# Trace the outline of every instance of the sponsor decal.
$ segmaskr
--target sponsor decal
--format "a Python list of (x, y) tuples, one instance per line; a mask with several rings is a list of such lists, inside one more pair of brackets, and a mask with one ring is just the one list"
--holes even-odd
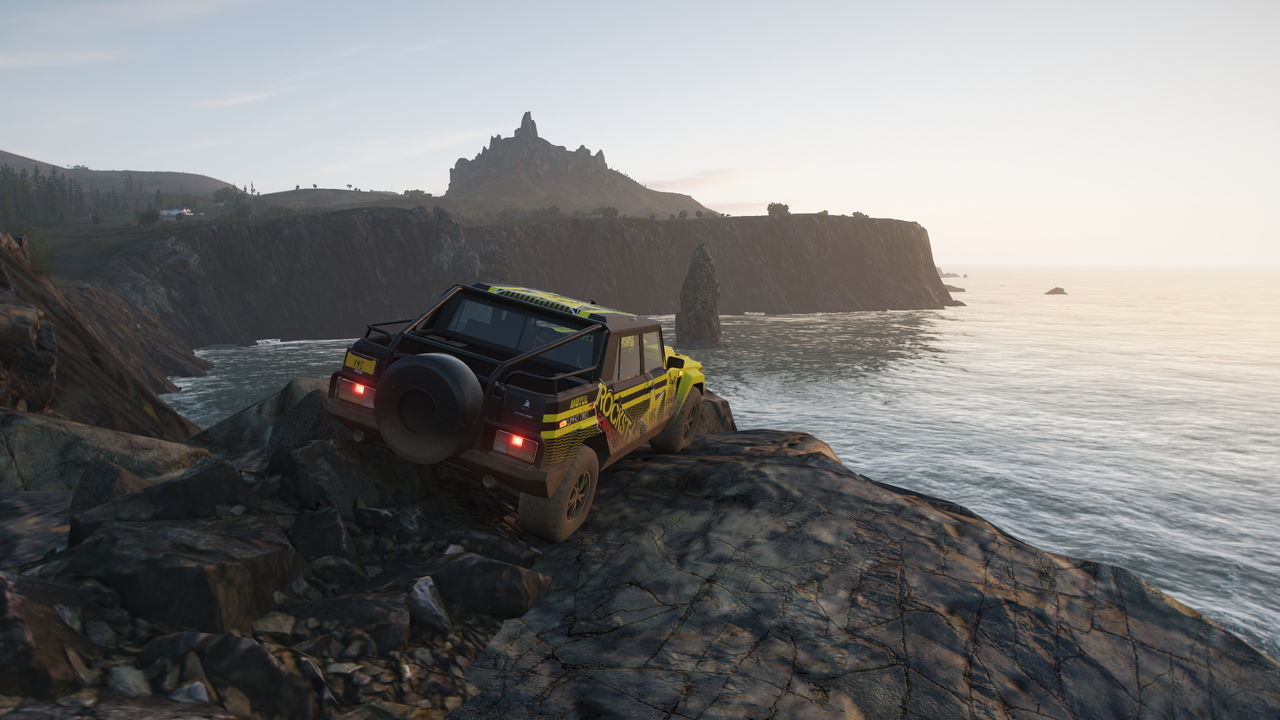
[(640, 430), (625, 410), (622, 404), (602, 381), (598, 385), (598, 395), (596, 401), (596, 411), (597, 423), (612, 443), (624, 444), (634, 437)]

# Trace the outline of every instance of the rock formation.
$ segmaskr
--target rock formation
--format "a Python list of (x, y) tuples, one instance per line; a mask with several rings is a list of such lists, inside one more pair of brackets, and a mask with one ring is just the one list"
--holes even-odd
[(593, 211), (603, 207), (613, 207), (623, 214), (637, 216), (712, 213), (688, 195), (650, 190), (622, 173), (608, 168), (602, 150), (593, 154), (583, 145), (573, 152), (540, 138), (530, 112), (526, 112), (511, 138), (492, 137), (488, 146), (471, 160), (460, 158), (450, 172), (450, 184), (445, 199), (450, 205), (468, 212), (491, 212), (503, 210), (527, 210), (556, 206), (567, 214), (576, 211)]
[[(958, 505), (869, 481), (842, 466), (826, 444), (799, 432), (735, 432), (728, 403), (708, 392), (698, 427), (709, 434), (678, 455), (634, 454), (606, 471), (595, 507), (578, 537), (557, 546), (531, 541), (520, 532), (511, 499), (444, 471), (429, 472), (429, 495), (412, 488), (428, 478), (383, 448), (333, 437), (312, 415), (309, 381), (294, 381), (286, 390), (204, 433), (193, 465), (169, 469), (151, 438), (136, 438), (151, 459), (123, 457), (92, 428), (64, 422), (61, 454), (90, 461), (81, 488), (67, 470), (68, 491), (0, 494), (0, 558), (0, 710), (15, 718), (247, 717), (272, 719), (460, 717), (743, 717), (768, 707), (777, 717), (1003, 717), (1022, 707), (1059, 717), (1273, 717), (1280, 713), (1280, 665), (1121, 569), (1045, 553), (1017, 541)], [(68, 524), (70, 493), (80, 501)]]
[(1046, 295), (1065, 295), (1068, 293), (1061, 287), (1054, 287), (1044, 293)]
[(867, 310), (941, 308), (951, 300), (935, 271), (927, 231), (914, 222), (832, 216), (716, 218), (689, 222), (657, 222), (646, 220), (579, 220), (462, 229), (444, 211), (412, 211), (386, 208), (344, 211), (261, 222), (181, 228), (119, 255), (96, 279), (130, 302), (155, 313), (161, 323), (191, 347), (275, 337), (286, 339), (350, 337), (362, 334), (367, 323), (413, 317), (450, 284), (480, 281), (521, 283), (588, 299), (633, 312), (670, 315), (678, 311), (681, 288), (694, 248), (705, 243), (716, 259), (722, 313), (765, 312), (770, 314)]
[(172, 440), (185, 440), (195, 428), (156, 397), (153, 385), (137, 367), (147, 363), (116, 351), (109, 341), (104, 341), (102, 331), (85, 318), (65, 293), (34, 271), (24, 248), (8, 235), (0, 236), (0, 341), (0, 402), (6, 407), (63, 417), (98, 426)]
[(718, 303), (720, 294), (720, 285), (716, 275), (714, 262), (707, 244), (701, 244), (695, 250), (682, 286), (680, 296), (680, 308), (675, 317), (675, 343), (682, 348), (697, 348), (718, 347), (722, 345)]

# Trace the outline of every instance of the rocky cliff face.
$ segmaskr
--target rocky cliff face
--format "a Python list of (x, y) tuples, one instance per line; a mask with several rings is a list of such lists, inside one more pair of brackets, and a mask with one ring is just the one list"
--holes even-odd
[(658, 222), (638, 219), (578, 220), (462, 229), (441, 210), (361, 209), (271, 221), (178, 229), (168, 239), (143, 246), (117, 259), (102, 279), (126, 300), (155, 313), (162, 323), (193, 347), (274, 337), (285, 339), (351, 337), (362, 333), (366, 323), (413, 317), (447, 286), (481, 280), (524, 284), (586, 298), (633, 312), (670, 315), (678, 311), (681, 286), (694, 248), (704, 242), (717, 259), (721, 313), (786, 313), (939, 308), (951, 301), (934, 268), (928, 233), (916, 223), (881, 219), (815, 216), (726, 218)]
[(525, 210), (556, 205), (566, 212), (612, 206), (625, 214), (645, 216), (657, 214), (663, 217), (685, 211), (691, 214), (711, 212), (688, 195), (650, 190), (607, 165), (602, 151), (591, 153), (584, 145), (571, 152), (540, 137), (530, 113), (526, 112), (520, 126), (510, 138), (494, 136), (487, 147), (472, 159), (460, 158), (450, 173), (450, 184), (446, 199), (463, 207), (490, 210), (516, 209)]
[(0, 237), (0, 329), (5, 341), (0, 347), (0, 393), (7, 407), (45, 413), (111, 429), (171, 440), (185, 440), (195, 428), (158, 398), (141, 368), (148, 362), (113, 347), (116, 335), (129, 335), (131, 327), (102, 328), (82, 315), (72, 300), (47, 279), (34, 272), (20, 243), (5, 235)]

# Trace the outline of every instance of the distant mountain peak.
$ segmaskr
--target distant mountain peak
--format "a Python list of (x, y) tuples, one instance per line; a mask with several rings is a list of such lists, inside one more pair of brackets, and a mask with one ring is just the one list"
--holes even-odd
[(512, 137), (492, 136), (487, 146), (471, 159), (459, 158), (450, 172), (450, 184), (446, 197), (470, 208), (483, 211), (530, 210), (555, 205), (565, 212), (594, 210), (604, 207), (615, 207), (623, 214), (668, 216), (684, 212), (691, 214), (711, 212), (688, 195), (650, 190), (624, 174), (608, 167), (602, 149), (592, 153), (584, 144), (572, 151), (541, 138), (531, 112), (526, 111)]
[(514, 138), (538, 138), (537, 127), (531, 115), (531, 111), (526, 111), (523, 116), (520, 127), (515, 131)]

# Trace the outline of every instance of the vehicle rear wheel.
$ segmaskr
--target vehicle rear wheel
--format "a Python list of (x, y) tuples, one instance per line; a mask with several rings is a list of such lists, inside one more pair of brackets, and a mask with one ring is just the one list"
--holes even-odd
[(519, 500), (519, 521), (532, 535), (553, 542), (562, 542), (580, 527), (587, 517), (597, 491), (599, 471), (599, 461), (595, 452), (587, 446), (581, 446), (564, 477), (550, 498), (540, 498), (521, 493)]
[(689, 393), (680, 409), (659, 434), (650, 439), (649, 444), (652, 449), (661, 453), (676, 453), (682, 450), (690, 444), (696, 434), (696, 428), (700, 415), (700, 406), (702, 398), (702, 392), (699, 388), (695, 387), (690, 389)]

